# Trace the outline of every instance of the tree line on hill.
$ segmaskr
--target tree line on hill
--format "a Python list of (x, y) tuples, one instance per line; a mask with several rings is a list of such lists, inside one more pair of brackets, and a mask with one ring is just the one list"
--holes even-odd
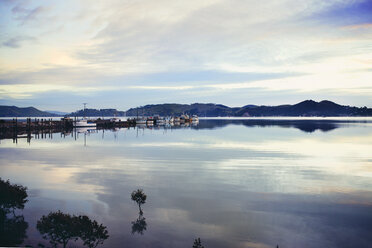
[[(249, 105), (241, 107), (229, 107), (221, 104), (205, 103), (183, 104), (169, 104), (171, 103), (161, 104), (147, 105), (130, 109), (126, 111), (121, 111), (114, 109), (91, 109), (79, 110), (66, 115), (67, 116), (93, 116), (97, 117), (114, 116), (151, 116), (155, 115), (166, 116), (178, 116), (185, 113), (192, 115), (196, 115), (204, 117), (215, 117), (219, 116), (224, 117), (230, 116), (235, 117), (264, 116), (372, 116), (372, 108), (347, 106), (337, 104), (333, 102), (325, 100), (320, 102), (316, 102), (312, 100), (308, 100), (292, 105), (267, 106)], [(13, 106), (0, 106), (0, 117), (52, 117), (58, 115), (36, 109), (32, 107), (24, 108), (20, 108)]]

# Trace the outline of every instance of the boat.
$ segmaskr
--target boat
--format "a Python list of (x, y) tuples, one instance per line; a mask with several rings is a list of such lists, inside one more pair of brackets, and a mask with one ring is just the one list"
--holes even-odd
[(173, 123), (174, 122), (174, 118), (172, 117), (166, 117), (165, 119), (165, 123), (168, 124)]
[(165, 124), (165, 120), (164, 117), (159, 117), (161, 116), (158, 115), (154, 116), (154, 120), (156, 125), (164, 125)]
[(189, 119), (193, 122), (198, 122), (199, 120), (198, 116), (196, 115), (194, 115)]
[(86, 104), (88, 103), (83, 103), (84, 107), (84, 115), (83, 119), (79, 120), (76, 121), (76, 118), (75, 121), (73, 123), (73, 127), (75, 128), (82, 127), (89, 127), (94, 128), (98, 125), (97, 124), (91, 121), (88, 122), (88, 119), (86, 117)]
[(190, 121), (190, 117), (186, 114), (182, 114), (184, 115), (181, 115), (180, 119), (180, 123), (185, 123)]
[(173, 120), (174, 123), (180, 123), (180, 117), (174, 117)]
[(73, 125), (75, 128), (80, 127), (96, 127), (96, 123), (92, 122), (87, 122), (89, 121), (85, 118), (81, 120), (79, 120), (74, 122)]
[(140, 117), (142, 118), (138, 118), (134, 121), (136, 121), (136, 125), (146, 125), (147, 121), (144, 117)]
[(116, 117), (115, 115), (114, 117), (109, 120), (112, 122), (120, 122), (121, 120), (121, 119)]

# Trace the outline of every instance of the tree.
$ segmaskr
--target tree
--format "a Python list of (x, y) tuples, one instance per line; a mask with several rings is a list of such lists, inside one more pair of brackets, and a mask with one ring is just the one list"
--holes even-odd
[(9, 180), (5, 181), (3, 181), (0, 177), (0, 207), (6, 211), (8, 212), (12, 211), (14, 213), (15, 209), (24, 209), (24, 206), (27, 201), (28, 194), (27, 193), (27, 187), (15, 184), (10, 184)]
[(24, 240), (27, 236), (26, 231), (28, 227), (28, 223), (24, 219), (24, 215), (16, 215), (15, 210), (18, 209), (23, 209), (25, 204), (28, 200), (27, 199), (27, 188), (20, 185), (10, 183), (9, 180), (5, 181), (0, 179), (0, 246), (18, 246), (22, 244)]
[(83, 242), (84, 245), (90, 248), (94, 248), (103, 243), (109, 236), (106, 227), (101, 224), (98, 224), (96, 220), (92, 220), (87, 216), (77, 216), (63, 213), (60, 211), (56, 212), (52, 212), (47, 216), (43, 216), (37, 223), (37, 228), (42, 235), (44, 239), (49, 239), (51, 244), (56, 248), (58, 244), (62, 244), (64, 248), (65, 248), (70, 240), (76, 241), (80, 238)]
[(45, 216), (43, 215), (37, 223), (37, 228), (42, 235), (44, 239), (49, 239), (51, 244), (55, 247), (57, 247), (57, 244), (62, 244), (64, 248), (66, 247), (68, 242), (71, 240), (77, 241), (79, 233), (78, 220), (76, 216), (72, 216), (69, 214), (65, 214), (60, 211), (56, 212), (52, 212)]
[(198, 238), (194, 240), (194, 243), (192, 247), (195, 248), (204, 248), (204, 247), (201, 243), (201, 242), (200, 238)]
[(147, 196), (144, 193), (142, 189), (138, 189), (134, 191), (131, 194), (131, 199), (137, 203), (139, 207), (140, 214), (141, 216), (143, 212), (140, 205), (145, 204)]
[(93, 221), (88, 218), (90, 217), (84, 216), (80, 216), (79, 215), (78, 220), (79, 230), (80, 228), (79, 236), (82, 240), (84, 244), (90, 248), (94, 248), (101, 244), (109, 237), (108, 232), (106, 229), (106, 227), (101, 224), (98, 224), (94, 219)]
[(3, 247), (9, 247), (18, 246), (22, 244), (24, 240), (27, 236), (26, 231), (28, 227), (28, 223), (24, 220), (24, 216), (22, 215), (18, 215), (18, 216), (10, 214), (10, 217), (1, 207), (0, 210), (0, 246)]

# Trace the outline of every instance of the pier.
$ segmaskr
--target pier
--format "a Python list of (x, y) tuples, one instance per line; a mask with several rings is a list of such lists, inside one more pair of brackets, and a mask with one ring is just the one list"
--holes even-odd
[[(16, 118), (4, 120), (5, 119), (0, 119), (0, 139), (12, 139), (16, 141), (19, 138), (25, 138), (30, 139), (33, 137), (46, 137), (47, 135), (52, 136), (53, 133), (69, 133), (73, 131), (74, 125), (78, 120), (78, 117), (72, 118), (62, 118), (59, 120), (54, 120), (50, 118), (24, 118), (20, 119)], [(140, 119), (132, 118), (124, 121), (117, 118), (106, 119), (100, 118), (89, 121), (96, 124), (95, 129), (109, 129), (122, 128), (150, 126), (175, 125), (175, 126), (193, 124), (197, 123), (197, 119), (182, 119), (178, 118), (172, 119), (154, 118), (150, 117)]]
[[(0, 139), (15, 138), (26, 138), (31, 136), (31, 134), (41, 135), (43, 136), (49, 134), (60, 132), (71, 132), (74, 127), (74, 121), (76, 121), (76, 118), (62, 118), (59, 120), (53, 120), (49, 118), (28, 118), (19, 120), (18, 118), (14, 118), (9, 120), (0, 119)], [(133, 127), (136, 125), (135, 120), (121, 121), (116, 121), (116, 122), (109, 120), (98, 119), (94, 120), (97, 129), (106, 129), (126, 127)]]

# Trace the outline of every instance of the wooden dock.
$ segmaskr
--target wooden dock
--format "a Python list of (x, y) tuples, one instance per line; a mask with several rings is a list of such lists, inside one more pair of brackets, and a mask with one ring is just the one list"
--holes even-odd
[[(16, 140), (19, 138), (26, 138), (29, 140), (33, 137), (39, 137), (43, 138), (47, 136), (51, 136), (55, 133), (71, 133), (74, 129), (74, 123), (79, 120), (76, 118), (62, 118), (59, 120), (55, 120), (48, 118), (27, 118), (19, 119), (15, 118), (8, 120), (0, 119), (0, 139), (11, 139)], [(105, 129), (128, 128), (137, 126), (142, 128), (147, 127), (170, 125), (177, 127), (178, 126), (187, 126), (193, 123), (192, 119), (184, 120), (175, 119), (175, 122), (165, 122), (163, 118), (161, 121), (149, 117), (145, 123), (135, 123), (138, 121), (134, 118), (125, 120), (125, 121), (116, 118), (106, 119), (100, 118), (90, 121), (96, 123), (96, 126), (92, 128), (99, 130)]]
[[(61, 118), (61, 120), (55, 120), (44, 118), (28, 118), (20, 120), (14, 118), (11, 120), (4, 120), (0, 119), (0, 139), (30, 138), (32, 134), (33, 135), (49, 135), (54, 133), (58, 133), (71, 132), (74, 127), (74, 122), (77, 119), (67, 118)], [(135, 127), (136, 123), (135, 120), (121, 121), (117, 121), (98, 119), (93, 121), (97, 124), (96, 129), (111, 129), (116, 128)]]

